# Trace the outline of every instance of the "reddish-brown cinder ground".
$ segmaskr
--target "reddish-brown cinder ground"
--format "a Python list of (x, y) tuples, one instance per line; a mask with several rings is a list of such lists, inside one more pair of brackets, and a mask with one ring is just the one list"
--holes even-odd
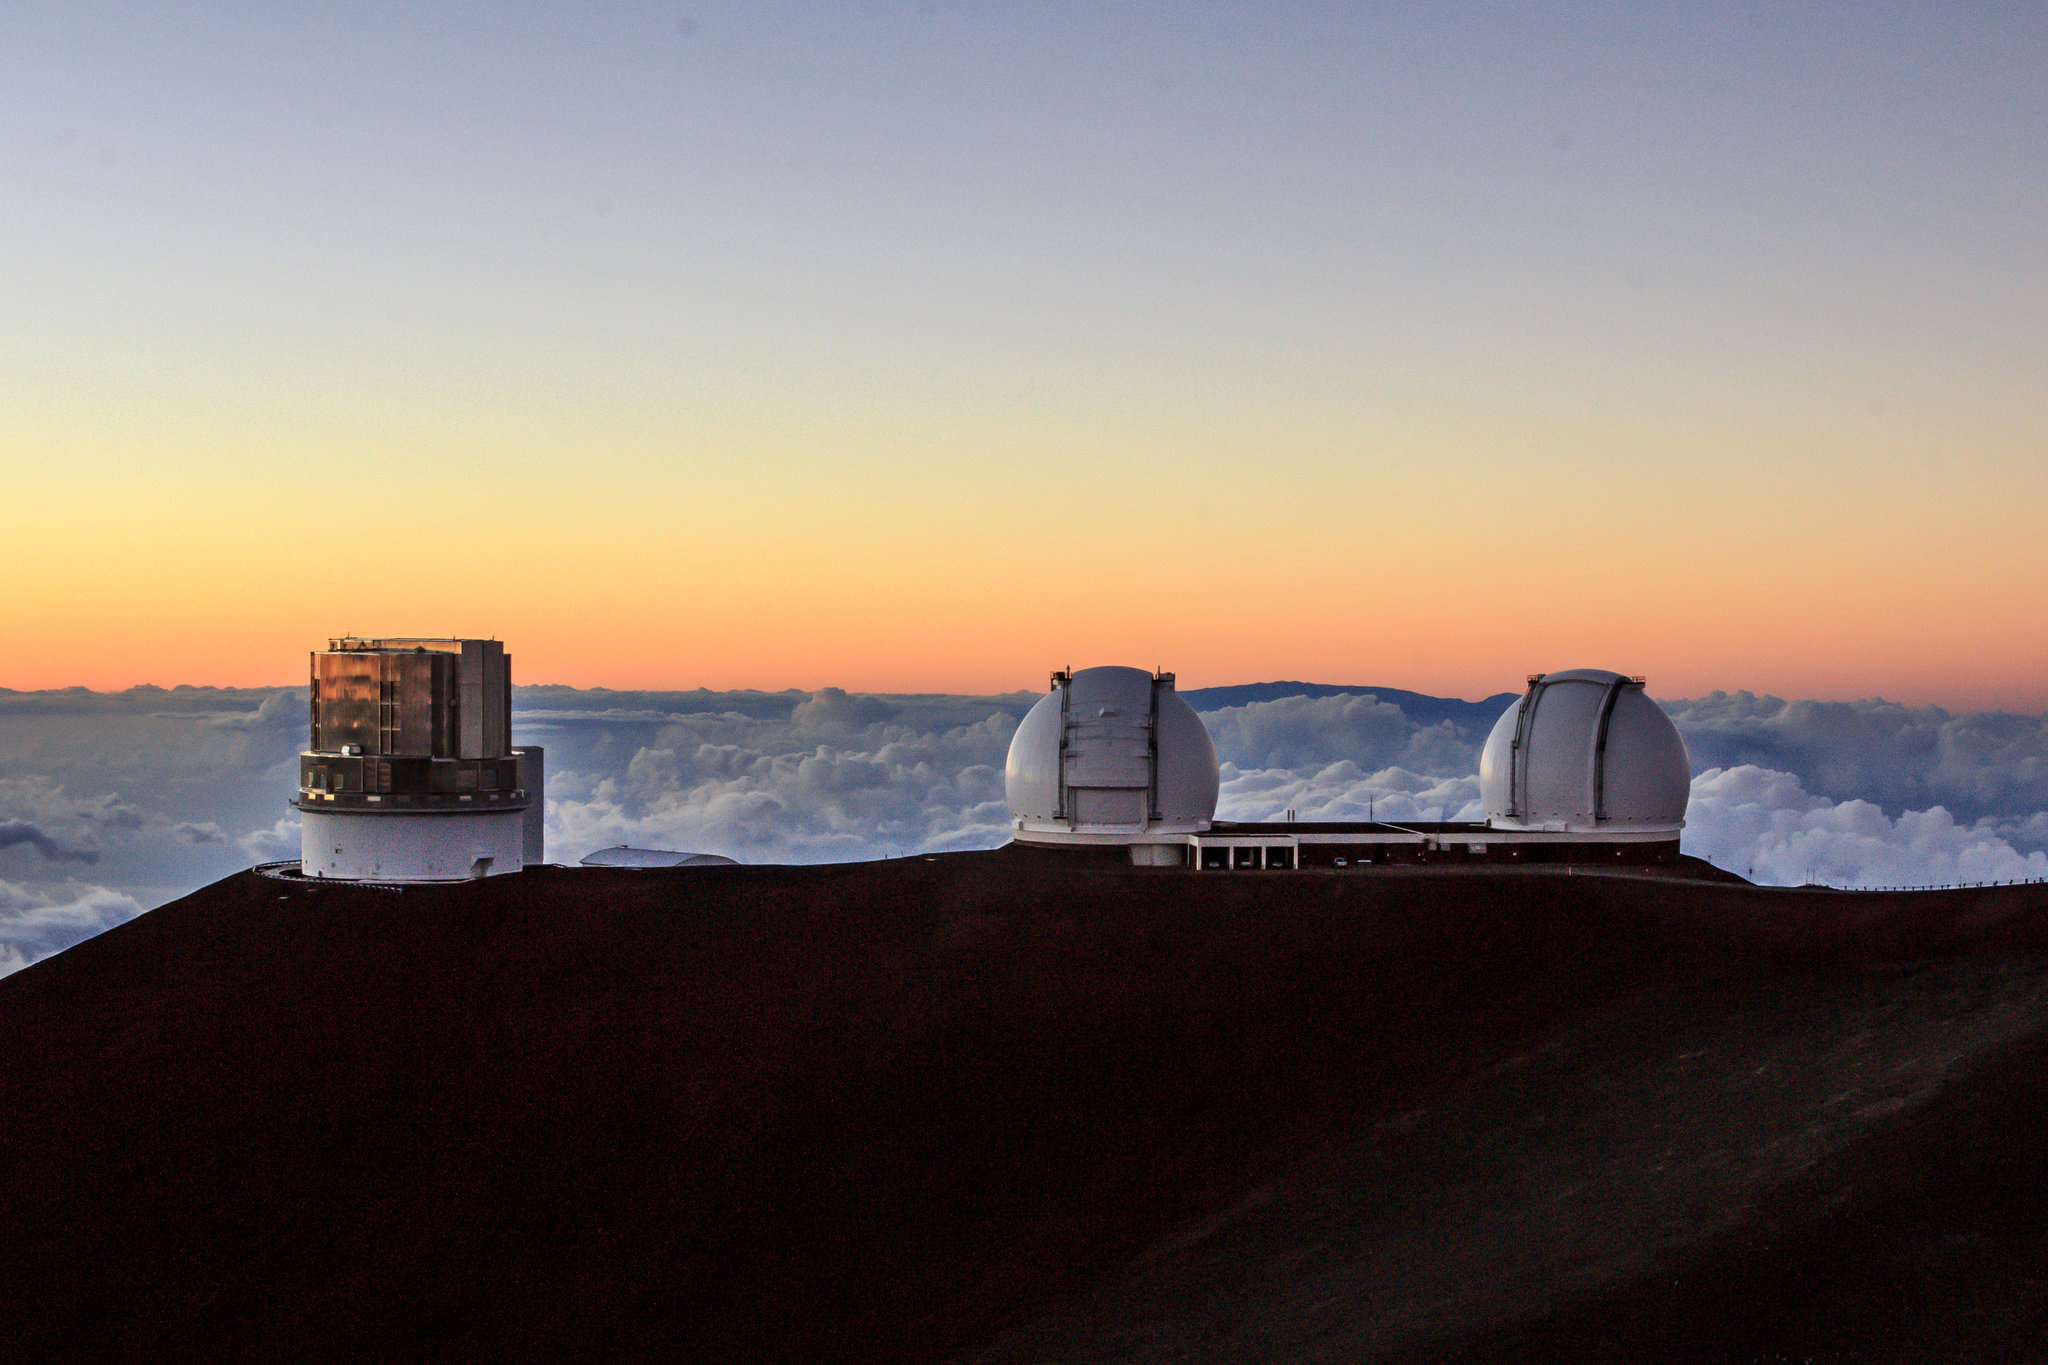
[[(1209, 1218), (1278, 1178), (1372, 1142), (1388, 1117), (1447, 1104), (1505, 1061), (1683, 989), (1700, 996), (1944, 956), (2014, 957), (2048, 949), (2047, 888), (1885, 898), (1753, 889), (1694, 865), (1664, 878), (1509, 873), (1185, 874), (1016, 849), (824, 868), (556, 869), (403, 893), (240, 874), (0, 981), (0, 1356), (10, 1359), (936, 1360), (959, 1356), (1104, 1293)], [(1423, 1346), (1568, 1340), (1579, 1298), (1529, 1303), (1526, 1329), (1479, 1317)], [(1799, 1220), (1796, 1189), (1757, 1216)], [(1648, 1300), (1601, 1308), (1606, 1334)]]

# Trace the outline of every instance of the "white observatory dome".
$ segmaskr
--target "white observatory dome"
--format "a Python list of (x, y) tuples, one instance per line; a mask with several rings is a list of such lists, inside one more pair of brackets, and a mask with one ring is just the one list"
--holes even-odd
[(1218, 800), (1219, 772), (1215, 747), (1201, 718), (1174, 690), (1174, 676), (1125, 667), (1099, 667), (1053, 675), (1052, 689), (1025, 717), (1014, 734), (1006, 765), (1006, 788), (1016, 839), (1026, 842), (1131, 845), (1181, 843), (1186, 835), (1208, 829)]
[(1580, 669), (1532, 677), (1528, 691), (1503, 713), (1486, 742), (1480, 764), (1481, 789), (1489, 824), (1496, 828), (1557, 831), (1603, 837), (1646, 835), (1674, 838), (1683, 826), (1690, 788), (1690, 759), (1674, 723), (1644, 692), (1642, 680), (1603, 670)]

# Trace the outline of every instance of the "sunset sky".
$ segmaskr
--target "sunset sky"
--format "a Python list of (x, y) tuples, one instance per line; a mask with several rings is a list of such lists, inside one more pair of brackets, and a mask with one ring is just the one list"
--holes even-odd
[(2042, 711), (2048, 696), (2048, 7), (617, 4), (68, 5), (0, 9), (0, 496), (12, 582), (0, 605), (0, 687), (288, 683), (332, 633), (494, 634), (510, 642), (517, 680), (586, 686), (1011, 691), (1066, 663), (1164, 665), (1192, 686), (1295, 677), (1483, 697), (1541, 670), (1586, 665), (1645, 673), (1661, 697), (1724, 689)]

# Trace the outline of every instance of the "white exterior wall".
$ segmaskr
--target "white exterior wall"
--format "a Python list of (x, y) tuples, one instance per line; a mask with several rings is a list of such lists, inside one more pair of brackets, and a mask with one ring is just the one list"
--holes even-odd
[(524, 866), (525, 831), (523, 810), (487, 810), (449, 814), (301, 810), (303, 875), (335, 879), (400, 882), (465, 880), (477, 876), (516, 873)]

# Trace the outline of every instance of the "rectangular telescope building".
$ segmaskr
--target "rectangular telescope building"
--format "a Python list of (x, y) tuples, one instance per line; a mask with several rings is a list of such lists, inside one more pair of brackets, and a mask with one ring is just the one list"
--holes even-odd
[(311, 656), (311, 744), (300, 756), (299, 788), (292, 803), (302, 816), (302, 870), (308, 877), (399, 882), (457, 880), (515, 872), (543, 859), (544, 750), (512, 747), (510, 657), (496, 639), (337, 638)]

